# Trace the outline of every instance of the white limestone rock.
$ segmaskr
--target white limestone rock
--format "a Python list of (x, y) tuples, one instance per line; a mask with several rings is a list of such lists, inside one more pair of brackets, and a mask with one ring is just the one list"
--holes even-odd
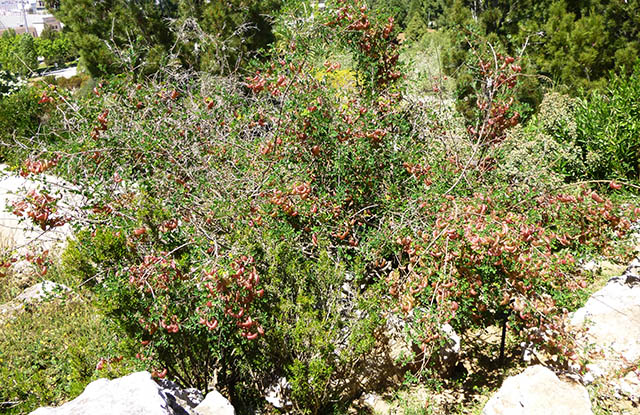
[(214, 390), (208, 393), (203, 401), (195, 408), (195, 412), (199, 415), (235, 415), (235, 409), (228, 400), (217, 391)]
[(22, 220), (12, 213), (12, 203), (21, 199), (22, 195), (33, 189), (40, 192), (46, 189), (50, 194), (58, 199), (56, 216), (74, 217), (80, 214), (84, 200), (72, 185), (55, 176), (45, 175), (38, 176), (40, 180), (35, 180), (31, 177), (25, 178), (14, 172), (9, 171), (6, 165), (0, 165), (0, 240), (10, 244), (12, 248), (18, 248), (24, 252), (31, 249), (30, 245), (36, 245), (42, 249), (51, 249), (72, 235), (72, 230), (68, 223), (44, 233), (41, 229), (35, 226), (28, 220)]
[(584, 335), (578, 339), (578, 344), (586, 349), (593, 350), (602, 354), (590, 362), (598, 366), (604, 372), (610, 373), (623, 367), (625, 361), (632, 362), (640, 360), (640, 282), (630, 273), (626, 273), (622, 276), (612, 278), (605, 287), (592, 295), (583, 307), (576, 311), (571, 317), (570, 324), (575, 327), (584, 327), (588, 329)]
[(26, 289), (14, 299), (7, 303), (0, 305), (0, 321), (4, 317), (8, 316), (11, 317), (23, 310), (27, 304), (34, 304), (47, 298), (55, 298), (60, 297), (71, 291), (70, 288), (62, 284), (58, 284), (51, 281), (45, 280)]
[(593, 413), (587, 390), (583, 386), (576, 383), (561, 380), (550, 370), (540, 365), (536, 365), (528, 368), (521, 374), (507, 378), (501, 387), (485, 406), (482, 415), (589, 415)]
[(32, 412), (31, 415), (84, 415), (88, 414), (99, 415), (172, 415), (185, 413), (176, 411), (167, 403), (167, 397), (160, 386), (153, 380), (149, 372), (137, 372), (124, 377), (112, 380), (104, 379), (98, 379), (87, 386), (82, 394), (75, 399), (59, 407), (48, 407), (40, 408)]
[(275, 408), (282, 409), (290, 407), (293, 405), (292, 401), (288, 397), (290, 393), (291, 387), (289, 383), (285, 377), (280, 377), (279, 379), (269, 386), (265, 392), (265, 400), (275, 407)]

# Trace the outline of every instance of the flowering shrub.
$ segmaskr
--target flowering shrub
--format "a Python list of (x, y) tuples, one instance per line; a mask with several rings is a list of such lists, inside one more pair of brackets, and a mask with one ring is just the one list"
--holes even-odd
[(34, 224), (38, 225), (43, 231), (49, 230), (53, 228), (61, 226), (68, 222), (68, 218), (62, 215), (57, 214), (57, 206), (58, 199), (45, 192), (41, 193), (33, 189), (29, 191), (24, 199), (12, 202), (13, 214), (17, 216), (22, 216), (30, 218)]
[[(443, 322), (464, 329), (491, 324), (509, 313), (514, 328), (537, 327), (558, 334), (545, 345), (564, 354), (569, 349), (558, 319), (586, 284), (575, 268), (577, 254), (588, 249), (606, 251), (611, 238), (624, 235), (638, 212), (617, 205), (586, 187), (512, 186), (498, 182), (492, 173), (504, 158), (500, 150), (509, 129), (521, 120), (511, 98), (521, 71), (515, 58), (476, 52), (477, 115), (474, 125), (458, 130), (404, 96), (403, 67), (398, 64), (398, 46), (393, 19), (376, 17), (362, 1), (344, 0), (331, 4), (314, 18), (304, 36), (282, 39), (289, 46), (243, 76), (199, 78), (168, 72), (164, 81), (135, 84), (124, 75), (102, 82), (84, 99), (56, 90), (37, 97), (66, 123), (56, 143), (44, 153), (23, 163), (25, 174), (40, 174), (49, 167), (88, 193), (86, 216), (75, 221), (78, 237), (65, 252), (65, 271), (93, 283), (105, 311), (139, 343), (138, 360), (158, 377), (168, 376), (204, 390), (214, 386), (226, 390), (236, 405), (247, 408), (276, 375), (288, 377), (295, 409), (301, 413), (322, 413), (363, 392), (362, 369), (381, 336), (385, 314), (394, 313), (406, 321), (408, 333), (428, 352)], [(52, 215), (37, 216), (54, 201), (43, 200), (32, 216), (49, 228)], [(26, 201), (16, 212), (29, 215), (33, 208)], [(347, 82), (337, 82), (339, 70), (352, 74)], [(346, 54), (353, 65), (338, 62)]]
[(432, 231), (419, 230), (415, 238), (408, 236), (397, 238), (407, 262), (406, 267), (393, 271), (387, 279), (390, 294), (397, 299), (401, 311), (417, 320), (423, 349), (439, 336), (438, 327), (446, 321), (457, 327), (490, 324), (507, 313), (511, 315), (513, 327), (535, 327), (541, 332), (552, 333), (543, 346), (552, 350), (559, 349), (567, 356), (572, 353), (569, 343), (560, 343), (566, 334), (558, 324), (557, 316), (562, 316), (564, 308), (572, 306), (566, 300), (567, 294), (587, 288), (587, 282), (577, 269), (576, 254), (591, 246), (605, 251), (612, 232), (620, 237), (628, 232), (631, 224), (628, 218), (637, 218), (638, 209), (621, 208), (586, 188), (575, 194), (566, 193), (544, 194), (534, 197), (529, 194), (512, 192), (507, 196), (503, 189), (495, 189), (463, 197), (449, 197), (437, 204), (425, 204), (424, 208), (431, 212), (435, 220)]

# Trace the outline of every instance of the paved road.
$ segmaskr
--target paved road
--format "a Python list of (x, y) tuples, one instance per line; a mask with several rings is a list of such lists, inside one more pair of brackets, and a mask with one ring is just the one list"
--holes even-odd
[(73, 66), (71, 67), (70, 67), (53, 71), (42, 74), (41, 76), (48, 76), (52, 75), (56, 77), (57, 78), (63, 77), (65, 78), (69, 78), (76, 75), (77, 71), (77, 66)]

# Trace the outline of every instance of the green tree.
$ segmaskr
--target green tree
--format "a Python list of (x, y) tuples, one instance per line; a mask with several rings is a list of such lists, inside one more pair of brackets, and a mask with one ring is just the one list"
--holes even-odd
[(438, 11), (434, 10), (435, 2), (431, 0), (412, 0), (409, 7), (406, 31), (408, 37), (414, 39), (418, 38), (426, 32), (430, 24), (435, 18)]
[(383, 13), (388, 13), (394, 16), (395, 19), (400, 28), (405, 28), (409, 21), (410, 17), (410, 5), (413, 0), (370, 0), (368, 3), (371, 8)]
[(38, 65), (38, 55), (36, 51), (34, 39), (30, 34), (24, 34), (20, 36), (18, 48), (19, 57), (22, 63), (22, 70), (17, 72), (26, 75), (33, 73), (37, 69)]
[(511, 54), (525, 53), (531, 57), (528, 63), (531, 73), (538, 73), (558, 82), (566, 84), (577, 91), (581, 88), (591, 89), (601, 87), (605, 84), (610, 70), (620, 71), (624, 66), (626, 74), (630, 74), (635, 59), (640, 51), (640, 0), (617, 1), (603, 0), (577, 1), (573, 0), (544, 0), (540, 1), (524, 0), (513, 1), (499, 0), (446, 0), (444, 26), (450, 29), (454, 37), (459, 37), (455, 51), (449, 53), (449, 68), (452, 72), (464, 62), (467, 45), (460, 31), (470, 29), (485, 36), (487, 40), (501, 45)]
[[(102, 2), (94, 2), (87, 0), (73, 0), (61, 2), (51, 2), (49, 6), (60, 21), (65, 25), (87, 68), (93, 75), (101, 75), (129, 70), (145, 70), (150, 63), (145, 61), (149, 51), (158, 46), (166, 52), (173, 45), (174, 38), (166, 26), (165, 19), (175, 17), (176, 6), (172, 2), (143, 0), (139, 1), (109, 0)], [(135, 45), (135, 53), (131, 53), (130, 45)]]
[[(198, 69), (221, 70), (227, 65), (219, 65), (221, 59), (237, 60), (246, 51), (263, 47), (273, 40), (270, 23), (266, 15), (279, 7), (280, 1), (234, 0), (207, 2), (200, 0), (109, 0), (97, 3), (87, 0), (73, 0), (58, 2), (54, 0), (49, 5), (60, 20), (67, 27), (87, 69), (94, 75), (132, 71), (143, 74), (154, 72), (175, 53), (182, 66)], [(198, 27), (204, 30), (206, 36), (199, 34)], [(224, 42), (226, 47), (215, 47)], [(219, 56), (222, 50), (226, 56)]]
[(35, 38), (37, 54), (43, 57), (47, 65), (61, 65), (76, 57), (76, 53), (70, 38), (68, 34), (64, 32), (58, 32), (52, 31), (44, 36), (45, 32), (43, 30), (43, 35), (36, 39)]
[(539, 50), (536, 50), (536, 61), (542, 72), (557, 80), (572, 86), (590, 89), (604, 86), (610, 70), (618, 71), (625, 67), (624, 73), (630, 74), (633, 67), (633, 62), (640, 52), (640, 0), (630, 0), (626, 2), (592, 1), (589, 5), (578, 9), (570, 3), (560, 0), (553, 3), (544, 28), (545, 38)]
[(275, 38), (272, 29), (272, 14), (280, 8), (282, 4), (281, 0), (232, 0), (209, 2), (187, 0), (181, 2), (179, 10), (180, 22), (185, 22), (189, 19), (194, 19), (209, 37), (205, 39), (196, 37), (183, 44), (181, 56), (184, 63), (203, 70), (222, 72), (235, 69), (251, 52), (265, 49)]
[(0, 40), (0, 64), (4, 69), (16, 74), (23, 75), (31, 75), (37, 68), (38, 64), (37, 53), (33, 37), (29, 34), (16, 35), (13, 30), (8, 30), (1, 35)]

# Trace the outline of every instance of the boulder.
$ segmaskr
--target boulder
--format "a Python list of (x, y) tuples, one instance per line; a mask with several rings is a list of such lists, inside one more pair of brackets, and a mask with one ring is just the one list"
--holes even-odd
[(71, 290), (65, 285), (55, 283), (51, 281), (45, 280), (26, 289), (14, 299), (7, 303), (0, 305), (0, 321), (6, 316), (10, 317), (24, 310), (26, 305), (34, 304), (47, 298), (54, 298), (61, 297), (65, 293), (69, 293)]
[(550, 370), (540, 365), (527, 368), (522, 374), (506, 378), (501, 387), (485, 406), (482, 415), (587, 415), (592, 414), (591, 404), (587, 390), (583, 386), (576, 383), (561, 380)]
[(131, 374), (127, 376), (113, 380), (103, 379), (96, 380), (87, 386), (82, 394), (75, 399), (58, 407), (45, 407), (35, 410), (29, 415), (189, 415), (231, 415), (235, 413), (231, 404), (217, 392), (210, 392), (203, 401), (201, 392), (193, 389), (182, 390), (175, 383), (164, 380), (157, 382), (153, 380), (149, 372), (144, 371)]
[(59, 297), (61, 293), (70, 291), (69, 287), (62, 284), (58, 284), (48, 280), (36, 284), (24, 290), (21, 294), (16, 297), (17, 300), (23, 303), (33, 303), (44, 299), (48, 297)]
[(217, 391), (214, 390), (208, 393), (205, 398), (195, 409), (196, 414), (201, 415), (235, 415), (235, 409), (228, 400)]
[(56, 216), (62, 216), (73, 217), (80, 214), (84, 199), (74, 190), (74, 186), (57, 177), (48, 175), (39, 175), (37, 181), (31, 177), (25, 178), (9, 170), (6, 165), (0, 165), (0, 241), (7, 243), (13, 248), (18, 248), (24, 252), (28, 251), (31, 243), (36, 242), (40, 249), (52, 249), (59, 243), (66, 240), (72, 234), (70, 225), (66, 224), (44, 233), (40, 228), (36, 227), (28, 220), (23, 220), (12, 213), (12, 203), (21, 199), (21, 195), (25, 194), (30, 190), (42, 191), (46, 189), (50, 194), (58, 199)]
[(583, 307), (579, 309), (571, 316), (570, 324), (575, 327), (588, 329), (578, 339), (577, 343), (583, 348), (590, 351), (590, 366), (595, 371), (610, 373), (625, 367), (625, 361), (634, 362), (640, 360), (640, 280), (637, 275), (637, 267), (634, 262), (622, 276), (611, 278), (606, 286), (592, 295)]
[(285, 377), (280, 377), (272, 384), (266, 389), (265, 394), (265, 400), (275, 407), (275, 408), (280, 409), (291, 407), (293, 404), (289, 398), (291, 387), (289, 383)]

